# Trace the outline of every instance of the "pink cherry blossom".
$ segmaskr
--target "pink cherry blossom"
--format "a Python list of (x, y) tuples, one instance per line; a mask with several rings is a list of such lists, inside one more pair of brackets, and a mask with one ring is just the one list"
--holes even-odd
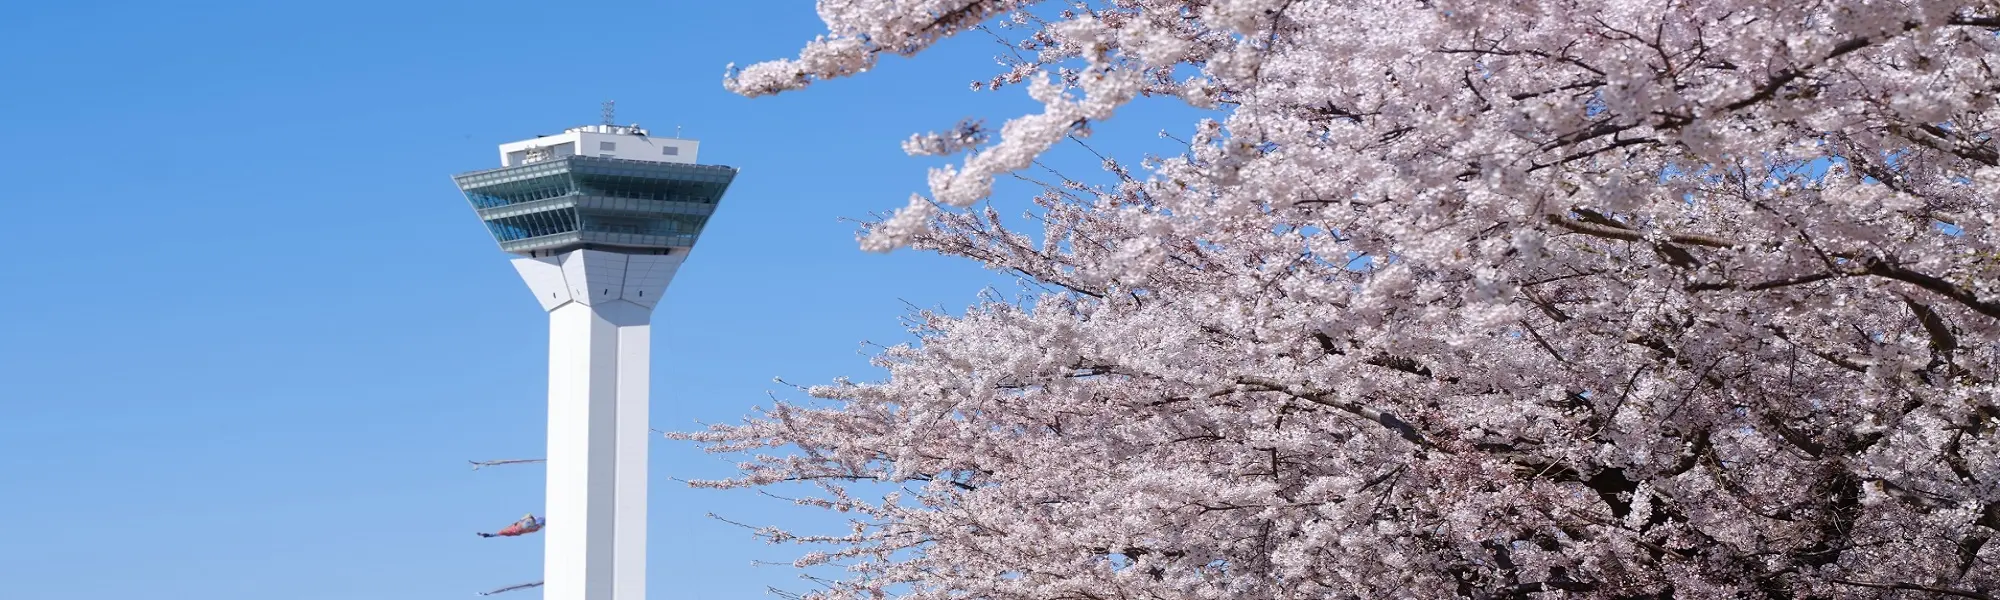
[[(811, 387), (811, 402), (777, 404), (741, 422), (673, 436), (744, 456), (739, 477), (700, 485), (750, 488), (806, 480), (824, 492), (799, 503), (846, 514), (851, 528), (832, 532), (762, 531), (770, 539), (813, 546), (800, 565), (843, 565), (843, 576), (806, 595), (823, 599), (1822, 598), (2000, 597), (2000, 366), (2000, 107), (2000, 7), (1987, 2), (1772, 1), (1110, 0), (1064, 5), (992, 0), (821, 0), (828, 33), (791, 59), (733, 71), (730, 89), (756, 96), (867, 71), (883, 51), (907, 55), (978, 26), (1008, 37), (1020, 60), (978, 87), (1013, 94), (1019, 81), (1045, 109), (984, 129), (915, 136), (912, 154), (964, 155), (898, 213), (864, 232), (864, 248), (936, 251), (1016, 274), (1043, 292), (1019, 299), (985, 298), (959, 316), (920, 311), (911, 322), (919, 341), (881, 352), (886, 379)], [(1211, 108), (1181, 155), (1107, 164), (1106, 183), (1055, 185), (1030, 198), (995, 196), (992, 184), (1138, 100)], [(1011, 230), (1000, 210), (1031, 212), (1036, 231)]]

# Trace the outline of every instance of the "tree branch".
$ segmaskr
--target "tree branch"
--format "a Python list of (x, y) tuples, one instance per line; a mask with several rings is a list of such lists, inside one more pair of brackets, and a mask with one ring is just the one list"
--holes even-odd
[[(1935, 276), (1912, 270), (1879, 258), (1864, 257), (1858, 259), (1862, 266), (1855, 271), (1841, 275), (1871, 275), (1906, 282), (1946, 297), (1983, 315), (2000, 320), (2000, 301), (1986, 301), (1972, 291)], [(1573, 232), (1601, 238), (1635, 242), (1647, 241), (1645, 234), (1629, 229), (1599, 225), (1557, 215), (1547, 215), (1546, 221)], [(1719, 248), (1734, 248), (1744, 245), (1739, 242), (1713, 236), (1665, 232), (1665, 236), (1670, 242)], [(1758, 290), (1818, 281), (1832, 276), (1811, 275), (1798, 278), (1753, 285)], [(1713, 283), (1695, 286), (1702, 289), (1712, 289)]]
[[(1546, 220), (1550, 223), (1564, 228), (1573, 232), (1602, 238), (1637, 242), (1646, 240), (1646, 235), (1636, 230), (1616, 228), (1597, 225), (1557, 215), (1547, 215)], [(1712, 236), (1666, 232), (1665, 236), (1667, 240), (1675, 243), (1720, 248), (1733, 248), (1742, 245), (1737, 242)]]
[(1735, 111), (1769, 99), (1785, 86), (1805, 75), (1808, 70), (1844, 55), (1870, 46), (1878, 42), (1917, 28), (1921, 23), (1912, 21), (1904, 23), (1901, 29), (1888, 35), (1854, 38), (1835, 45), (1829, 53), (1811, 64), (1786, 69), (1770, 77), (1764, 85), (1749, 97), (1726, 106), (1726, 111)]
[(1912, 270), (1877, 259), (1863, 259), (1863, 268), (1865, 273), (1909, 283), (1949, 298), (1979, 313), (1995, 319), (2000, 319), (2000, 301), (1984, 301), (1971, 291), (1934, 276)]
[(1437, 445), (1428, 439), (1412, 425), (1402, 420), (1393, 414), (1361, 404), (1332, 397), (1329, 393), (1307, 389), (1260, 376), (1240, 376), (1236, 378), (1238, 384), (1256, 391), (1267, 391), (1283, 393), (1318, 404), (1338, 409), (1384, 426), (1411, 443), (1428, 450), (1442, 450)]
[(1883, 583), (1865, 582), (1842, 579), (1834, 579), (1833, 582), (1845, 585), (1881, 589), (1920, 591), (1951, 596), (1981, 600), (1995, 600), (1995, 597), (1978, 591), (1936, 587), (1905, 583)]

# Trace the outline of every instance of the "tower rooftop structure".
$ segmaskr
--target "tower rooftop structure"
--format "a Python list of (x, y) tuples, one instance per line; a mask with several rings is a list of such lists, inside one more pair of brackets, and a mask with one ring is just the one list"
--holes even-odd
[(656, 137), (637, 125), (596, 125), (571, 128), (563, 132), (499, 145), (500, 168), (455, 175), (454, 180), (504, 251), (526, 256), (552, 256), (583, 248), (633, 254), (672, 254), (674, 249), (690, 249), (735, 175), (734, 167), (697, 164), (699, 141)]

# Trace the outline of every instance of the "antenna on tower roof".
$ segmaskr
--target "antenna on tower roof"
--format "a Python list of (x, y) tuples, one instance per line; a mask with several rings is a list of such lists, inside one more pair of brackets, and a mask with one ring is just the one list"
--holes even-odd
[(608, 127), (615, 125), (615, 100), (606, 100), (602, 106), (602, 124)]

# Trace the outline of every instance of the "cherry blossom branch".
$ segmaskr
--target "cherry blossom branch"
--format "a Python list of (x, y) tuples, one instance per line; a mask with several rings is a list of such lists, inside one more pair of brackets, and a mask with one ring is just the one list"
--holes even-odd
[(1916, 125), (1914, 132), (1911, 128), (1898, 125), (1891, 125), (1888, 130), (1903, 138), (1929, 147), (1936, 150), (1989, 166), (2000, 166), (2000, 153), (1967, 140), (1962, 136), (1928, 123)]
[[(1635, 242), (1647, 241), (1646, 234), (1637, 230), (1616, 228), (1597, 225), (1557, 215), (1547, 215), (1546, 221), (1570, 231), (1601, 238)], [(1704, 235), (1667, 232), (1663, 235), (1667, 240), (1676, 243), (1717, 248), (1736, 248), (1740, 243), (1722, 238)]]
[(1835, 578), (1832, 581), (1838, 584), (1879, 589), (1918, 591), (1979, 600), (1995, 600), (1994, 596), (1971, 590), (1967, 590), (1929, 586), (1905, 583), (1886, 583), (1866, 582)]
[(2000, 301), (1987, 301), (1980, 298), (1973, 292), (1939, 278), (1902, 267), (1885, 260), (1873, 257), (1862, 258), (1863, 273), (1905, 282), (1946, 297), (1983, 315), (2000, 320)]
[(1845, 356), (1802, 344), (1790, 337), (1785, 329), (1776, 325), (1768, 326), (1777, 337), (1826, 361), (1847, 370), (1858, 373), (1866, 373), (1870, 365)]
[[(1859, 260), (1860, 268), (1843, 273), (1821, 273), (1742, 287), (1746, 292), (1814, 282), (1837, 276), (1872, 275), (1909, 283), (1946, 297), (1983, 315), (2000, 320), (2000, 301), (1986, 301), (1972, 291), (1934, 276), (1909, 269), (1885, 260), (1870, 256), (1861, 256)], [(1647, 235), (1636, 230), (1602, 226), (1555, 215), (1548, 215), (1546, 221), (1570, 231), (1601, 238), (1633, 242), (1647, 241)], [(1720, 248), (1735, 248), (1743, 245), (1739, 242), (1712, 236), (1666, 232), (1663, 237), (1674, 243)], [(1709, 289), (1725, 284), (1706, 284)], [(1737, 288), (1732, 284), (1726, 285), (1731, 288)]]
[(1426, 450), (1442, 450), (1427, 438), (1412, 425), (1390, 413), (1357, 403), (1339, 399), (1326, 392), (1312, 390), (1257, 376), (1239, 376), (1235, 379), (1239, 384), (1258, 391), (1278, 392), (1344, 411), (1380, 425), (1394, 432), (1403, 439)]

